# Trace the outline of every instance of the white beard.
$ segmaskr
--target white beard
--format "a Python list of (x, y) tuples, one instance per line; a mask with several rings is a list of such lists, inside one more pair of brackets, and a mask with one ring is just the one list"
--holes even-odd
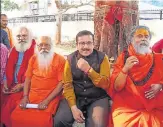
[(15, 45), (16, 50), (19, 52), (24, 52), (30, 48), (32, 43), (32, 41), (27, 41), (29, 42), (24, 42), (20, 43), (16, 42)]
[[(148, 44), (146, 46), (144, 43), (148, 43), (147, 42), (143, 42), (143, 40), (140, 44), (138, 44), (134, 42), (133, 41), (133, 46), (136, 52), (136, 53), (146, 55), (144, 54), (148, 54), (152, 52)], [(142, 43), (143, 43), (144, 44), (143, 46)]]
[(39, 51), (41, 52), (37, 52), (37, 56), (38, 60), (39, 69), (42, 70), (46, 71), (47, 74), (48, 70), (48, 69), (50, 65), (52, 62), (54, 54), (55, 53), (51, 51), (43, 52), (43, 50)]

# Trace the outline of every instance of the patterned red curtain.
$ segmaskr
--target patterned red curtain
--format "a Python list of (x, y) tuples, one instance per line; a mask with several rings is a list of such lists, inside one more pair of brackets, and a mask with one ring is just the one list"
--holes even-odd
[(113, 57), (115, 59), (117, 58), (118, 54), (126, 48), (129, 41), (130, 41), (129, 36), (131, 31), (134, 26), (138, 25), (138, 1), (111, 1), (113, 0), (99, 1), (99, 0), (95, 2), (95, 11), (94, 20), (95, 40), (95, 48), (107, 54), (109, 58)]

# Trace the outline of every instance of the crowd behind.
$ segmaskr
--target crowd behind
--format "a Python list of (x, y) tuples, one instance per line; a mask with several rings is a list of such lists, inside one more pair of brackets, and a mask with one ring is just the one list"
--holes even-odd
[(104, 53), (94, 49), (94, 36), (90, 31), (84, 30), (76, 34), (76, 46), (77, 50), (69, 55), (65, 59), (62, 55), (58, 54), (54, 51), (54, 43), (49, 36), (45, 35), (33, 40), (32, 32), (28, 28), (24, 26), (17, 28), (16, 32), (12, 34), (12, 32), (7, 26), (8, 22), (8, 18), (5, 14), (1, 14), (1, 41), (0, 45), (1, 63), (1, 85), (0, 89), (1, 93), (1, 118), (0, 122), (2, 127), (72, 127), (74, 121), (81, 123), (85, 123), (85, 127), (163, 127), (163, 44), (163, 39), (159, 40), (150, 48), (150, 43), (152, 36), (149, 28), (145, 26), (136, 26), (130, 35), (132, 39), (130, 44), (128, 46), (128, 50), (123, 51), (119, 56), (114, 64), (112, 73), (109, 72), (111, 68), (109, 63), (108, 56)]

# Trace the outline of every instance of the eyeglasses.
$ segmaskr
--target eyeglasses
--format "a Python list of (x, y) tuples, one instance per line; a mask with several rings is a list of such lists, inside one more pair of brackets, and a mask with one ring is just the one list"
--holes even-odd
[(79, 45), (82, 46), (88, 45), (89, 46), (94, 43), (90, 41), (86, 42), (78, 42)]
[(18, 39), (23, 38), (25, 38), (29, 35), (24, 35), (26, 34), (22, 35), (18, 35), (16, 36)]
[(37, 46), (39, 47), (43, 47), (44, 46), (45, 47), (49, 47), (50, 45), (51, 44), (42, 43)]

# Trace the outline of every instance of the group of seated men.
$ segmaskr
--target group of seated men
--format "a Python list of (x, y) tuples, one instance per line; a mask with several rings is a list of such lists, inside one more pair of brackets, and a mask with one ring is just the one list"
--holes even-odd
[[(49, 36), (41, 36), (36, 40), (34, 40), (31, 33), (27, 27), (20, 27), (15, 34), (15, 39), (14, 46), (10, 49), (6, 62), (4, 59), (2, 64), (5, 65), (5, 69), (2, 75), (1, 84), (2, 89), (1, 96), (1, 125), (8, 127), (72, 127), (74, 121), (81, 123), (85, 123), (85, 127), (163, 127), (163, 58), (163, 54), (153, 52), (150, 47), (151, 33), (148, 27), (144, 26), (137, 26), (131, 33), (132, 40), (127, 49), (120, 54), (114, 65), (112, 74), (110, 74), (110, 65), (107, 55), (99, 51), (94, 49), (94, 36), (90, 31), (84, 30), (79, 32), (76, 36), (76, 51), (67, 56), (67, 59), (55, 52), (53, 42)], [(7, 53), (4, 48), (1, 58), (5, 59), (4, 57)]]

